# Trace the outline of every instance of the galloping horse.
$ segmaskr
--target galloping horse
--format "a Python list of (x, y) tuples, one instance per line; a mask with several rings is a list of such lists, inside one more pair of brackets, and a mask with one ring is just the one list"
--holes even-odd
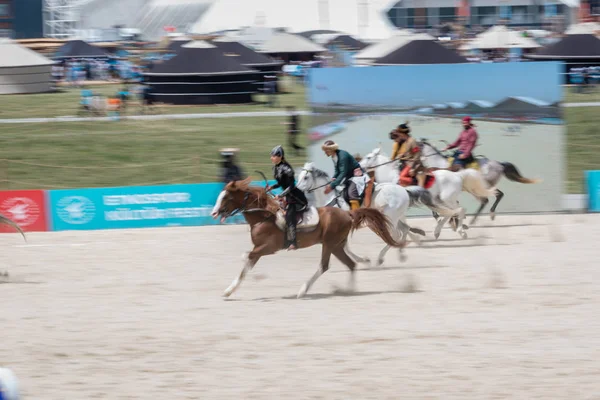
[[(425, 236), (425, 232), (417, 228), (412, 228), (407, 224), (405, 215), (410, 203), (410, 199), (406, 190), (401, 186), (390, 184), (377, 184), (374, 189), (371, 204), (370, 206), (383, 212), (388, 217), (395, 229), (396, 235), (400, 236), (402, 241), (405, 241), (408, 234), (417, 244), (420, 244), (420, 239), (416, 234)], [(349, 210), (348, 204), (340, 194), (332, 191), (328, 194), (324, 193), (325, 187), (332, 181), (329, 175), (325, 172), (315, 167), (313, 163), (306, 163), (298, 176), (298, 180), (297, 187), (305, 193), (314, 192), (314, 196), (316, 201), (315, 207), (335, 206), (345, 210)], [(391, 246), (387, 245), (379, 254), (376, 266), (382, 265), (386, 254), (389, 250)], [(360, 262), (368, 263), (370, 259), (357, 256), (347, 249), (345, 250)], [(406, 261), (406, 255), (401, 247), (399, 255), (402, 262)]]
[[(496, 187), (502, 176), (506, 176), (509, 180), (524, 184), (533, 184), (541, 182), (541, 180), (524, 178), (514, 164), (507, 162), (500, 162), (484, 158), (477, 158), (478, 166), (483, 178), (489, 187)], [(421, 149), (421, 159), (425, 167), (445, 169), (449, 167), (449, 157), (443, 154), (425, 139), (420, 139), (422, 140), (418, 143)], [(496, 199), (491, 208), (490, 218), (494, 221), (496, 208), (504, 196), (504, 193), (496, 188)], [(488, 197), (480, 197), (481, 204), (469, 224), (474, 224), (477, 218), (485, 207), (489, 202)]]
[[(457, 220), (456, 227), (462, 238), (467, 238), (466, 230), (468, 227), (463, 224), (466, 210), (458, 204), (458, 197), (463, 190), (471, 194), (478, 199), (494, 195), (495, 188), (487, 189), (480, 173), (475, 170), (464, 170), (456, 172), (441, 169), (432, 172), (435, 178), (434, 184), (428, 190), (435, 204), (444, 204), (448, 209), (454, 210), (453, 214), (441, 214), (445, 217), (439, 220), (434, 233), (435, 238), (438, 239), (442, 228), (447, 221), (456, 214)], [(397, 183), (399, 178), (398, 161), (390, 161), (389, 157), (382, 154), (379, 147), (367, 155), (361, 160), (361, 167), (368, 169), (375, 169), (376, 182), (384, 182)], [(416, 186), (407, 188), (407, 191), (423, 192), (427, 190)]]
[[(347, 211), (332, 207), (316, 208), (311, 206), (304, 214), (297, 226), (297, 239), (299, 248), (306, 248), (322, 243), (321, 263), (317, 271), (301, 288), (297, 298), (304, 296), (319, 277), (328, 270), (330, 259), (332, 254), (350, 269), (350, 288), (353, 289), (356, 262), (345, 251), (349, 234), (365, 225), (392, 247), (403, 247), (406, 243), (395, 240), (391, 233), (392, 229), (391, 222), (379, 210), (364, 208), (352, 211)], [(284, 215), (277, 201), (268, 195), (263, 187), (250, 187), (251, 177), (243, 181), (235, 181), (228, 183), (218, 197), (211, 214), (215, 218), (221, 215), (221, 220), (241, 212), (251, 229), (251, 238), (255, 248), (248, 254), (244, 267), (239, 275), (225, 291), (224, 296), (228, 297), (238, 288), (246, 274), (251, 270), (261, 257), (273, 254), (283, 249), (286, 226)]]

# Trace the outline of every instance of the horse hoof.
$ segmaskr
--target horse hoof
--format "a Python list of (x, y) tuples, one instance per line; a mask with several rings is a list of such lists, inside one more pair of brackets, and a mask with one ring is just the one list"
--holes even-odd
[(463, 232), (465, 231), (461, 232), (460, 231), (460, 235), (462, 239), (467, 239), (468, 237), (467, 232)]
[(377, 268), (381, 266), (384, 262), (384, 260), (382, 259), (378, 259), (374, 266), (374, 268)]
[(301, 288), (297, 295), (297, 299), (299, 299), (305, 296), (308, 290), (308, 288), (307, 284), (304, 284)]
[(496, 216), (495, 213), (496, 212), (491, 212), (490, 215), (491, 220), (494, 221)]
[(403, 253), (400, 253), (399, 258), (400, 262), (406, 262), (407, 260), (407, 255)]
[(231, 295), (234, 291), (235, 289), (231, 287), (229, 287), (224, 291), (223, 296), (224, 297), (228, 298), (227, 297), (231, 296)]
[(437, 232), (435, 234), (434, 232), (434, 237), (436, 240), (439, 239), (440, 234), (441, 233)]
[(469, 228), (470, 227), (464, 224), (462, 226), (463, 230), (468, 230)]

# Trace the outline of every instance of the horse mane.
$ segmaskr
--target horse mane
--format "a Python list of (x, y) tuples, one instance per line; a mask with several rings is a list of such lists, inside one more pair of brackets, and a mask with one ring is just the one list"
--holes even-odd
[(254, 186), (250, 186), (251, 178), (248, 178), (242, 181), (235, 181), (231, 182), (226, 186), (226, 190), (231, 191), (241, 191), (249, 194), (254, 196), (256, 200), (257, 204), (257, 208), (263, 208), (270, 212), (275, 213), (280, 209), (279, 203), (273, 198), (268, 195), (265, 188), (261, 187)]
[(317, 178), (323, 178), (328, 179), (329, 177), (329, 176), (326, 172), (322, 170), (314, 167), (312, 171)]

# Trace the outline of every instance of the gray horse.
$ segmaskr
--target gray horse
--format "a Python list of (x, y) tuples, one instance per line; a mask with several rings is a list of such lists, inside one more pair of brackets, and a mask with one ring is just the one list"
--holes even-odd
[[(497, 184), (503, 176), (512, 181), (524, 184), (531, 184), (540, 183), (542, 179), (531, 179), (523, 177), (515, 165), (509, 162), (500, 162), (483, 157), (477, 157), (477, 161), (479, 165), (479, 169), (488, 186), (497, 188)], [(424, 166), (428, 168), (441, 169), (448, 169), (449, 165), (449, 156), (444, 155), (434, 146), (425, 139), (421, 139), (418, 143), (421, 150), (421, 159)], [(502, 191), (496, 189), (496, 199), (491, 208), (490, 216), (493, 221), (495, 218), (495, 212), (498, 205), (504, 196)], [(469, 224), (474, 224), (477, 218), (484, 208), (489, 202), (488, 198), (481, 198), (481, 203), (479, 208)], [(434, 211), (433, 216), (438, 220), (438, 216)]]

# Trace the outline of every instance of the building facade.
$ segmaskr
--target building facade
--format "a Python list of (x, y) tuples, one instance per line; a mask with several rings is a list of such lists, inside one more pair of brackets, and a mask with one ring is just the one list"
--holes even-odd
[[(559, 0), (467, 0), (463, 1), (453, 0), (400, 0), (388, 11), (388, 16), (395, 25), (400, 28), (428, 29), (449, 23), (459, 22), (471, 26), (492, 26), (501, 23), (511, 26), (538, 27), (560, 20), (567, 24), (571, 22), (574, 12), (570, 7)], [(600, 0), (590, 0), (590, 2), (600, 2)]]
[(39, 38), (43, 37), (42, 0), (0, 0), (0, 37), (19, 39), (35, 38)]
[(600, 0), (588, 0), (590, 15), (596, 18), (597, 20), (599, 16), (600, 18)]

